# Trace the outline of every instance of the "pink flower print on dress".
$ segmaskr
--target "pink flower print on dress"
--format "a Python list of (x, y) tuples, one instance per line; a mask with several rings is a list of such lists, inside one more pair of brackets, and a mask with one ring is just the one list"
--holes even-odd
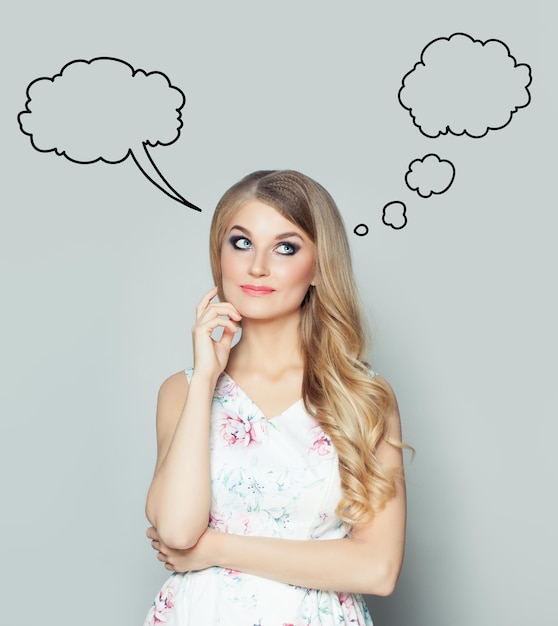
[(319, 426), (314, 426), (311, 432), (313, 436), (313, 441), (309, 448), (309, 452), (314, 453), (322, 457), (331, 457), (334, 453), (332, 444), (330, 439)]
[(353, 595), (345, 592), (339, 592), (338, 594), (339, 600), (341, 605), (345, 607), (345, 609), (350, 609), (355, 606), (354, 605), (354, 600)]
[(228, 523), (224, 516), (214, 516), (210, 514), (209, 521), (209, 526), (212, 528), (225, 533), (229, 532), (229, 528)]
[(229, 400), (238, 394), (238, 386), (234, 380), (230, 376), (224, 372), (222, 373), (215, 390), (215, 396), (225, 400)]
[(368, 610), (366, 605), (360, 606), (356, 604), (354, 595), (348, 593), (340, 592), (338, 595), (341, 607), (343, 619), (343, 624), (353, 624), (356, 626), (367, 623)]
[(263, 436), (261, 420), (255, 422), (250, 415), (245, 419), (242, 417), (230, 407), (227, 407), (227, 413), (223, 413), (219, 424), (222, 437), (228, 446), (235, 446), (246, 447), (255, 443), (261, 443)]
[(232, 569), (226, 568), (224, 570), (225, 575), (229, 577), (238, 578), (241, 573), (240, 571)]
[(174, 606), (174, 601), (175, 589), (180, 583), (180, 579), (175, 575), (170, 578), (160, 591), (158, 595), (153, 602), (152, 606), (147, 618), (144, 626), (156, 626), (162, 624), (166, 624), (171, 616), (170, 612)]

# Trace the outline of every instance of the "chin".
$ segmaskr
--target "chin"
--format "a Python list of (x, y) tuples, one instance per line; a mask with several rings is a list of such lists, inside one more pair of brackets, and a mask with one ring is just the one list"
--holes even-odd
[(291, 307), (281, 308), (274, 306), (269, 306), (264, 303), (254, 302), (256, 303), (245, 303), (239, 306), (235, 305), (241, 316), (244, 321), (250, 320), (263, 322), (264, 321), (277, 321), (290, 319), (294, 316), (300, 316), (301, 311), (301, 307), (295, 305)]

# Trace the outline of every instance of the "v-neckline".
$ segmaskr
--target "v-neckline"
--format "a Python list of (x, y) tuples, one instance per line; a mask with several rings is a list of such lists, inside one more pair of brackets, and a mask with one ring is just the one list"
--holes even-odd
[(256, 403), (244, 390), (225, 370), (222, 374), (226, 376), (237, 388), (242, 394), (253, 406), (261, 416), (264, 419), (268, 422), (272, 422), (285, 415), (301, 403), (304, 401), (302, 397), (298, 399), (286, 408), (281, 412), (277, 414), (272, 417), (267, 417), (263, 411)]

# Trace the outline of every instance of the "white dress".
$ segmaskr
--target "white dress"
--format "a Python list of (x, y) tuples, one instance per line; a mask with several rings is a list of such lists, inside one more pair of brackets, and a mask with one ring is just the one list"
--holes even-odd
[[(212, 503), (209, 525), (222, 532), (303, 540), (321, 540), (343, 538), (345, 534), (343, 522), (333, 513), (340, 498), (340, 484), (337, 455), (329, 439), (306, 410), (301, 399), (273, 419), (268, 419), (227, 373), (222, 373), (214, 391), (211, 416), (211, 463)], [(219, 567), (212, 567), (205, 570), (171, 575), (155, 599), (143, 626), (309, 626), (372, 625), (372, 620), (361, 595), (306, 589)], [(185, 372), (190, 378), (192, 369)]]

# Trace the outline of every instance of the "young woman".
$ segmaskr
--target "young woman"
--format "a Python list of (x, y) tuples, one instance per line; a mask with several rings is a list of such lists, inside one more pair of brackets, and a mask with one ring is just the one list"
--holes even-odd
[[(144, 623), (183, 626), (267, 626), (364, 625), (373, 623), (360, 593), (386, 595), (393, 591), (402, 565), (405, 531), (405, 498), (399, 417), (395, 398), (387, 383), (371, 371), (363, 359), (366, 352), (364, 324), (352, 272), (349, 247), (342, 219), (332, 197), (318, 183), (295, 171), (261, 171), (250, 174), (226, 192), (215, 210), (210, 235), (211, 263), (216, 286), (200, 300), (193, 329), (194, 368), (169, 377), (160, 388), (157, 412), (158, 459), (145, 510), (152, 527), (146, 531), (159, 558), (172, 573), (155, 600)], [(241, 338), (231, 350), (234, 337), (241, 329)]]

